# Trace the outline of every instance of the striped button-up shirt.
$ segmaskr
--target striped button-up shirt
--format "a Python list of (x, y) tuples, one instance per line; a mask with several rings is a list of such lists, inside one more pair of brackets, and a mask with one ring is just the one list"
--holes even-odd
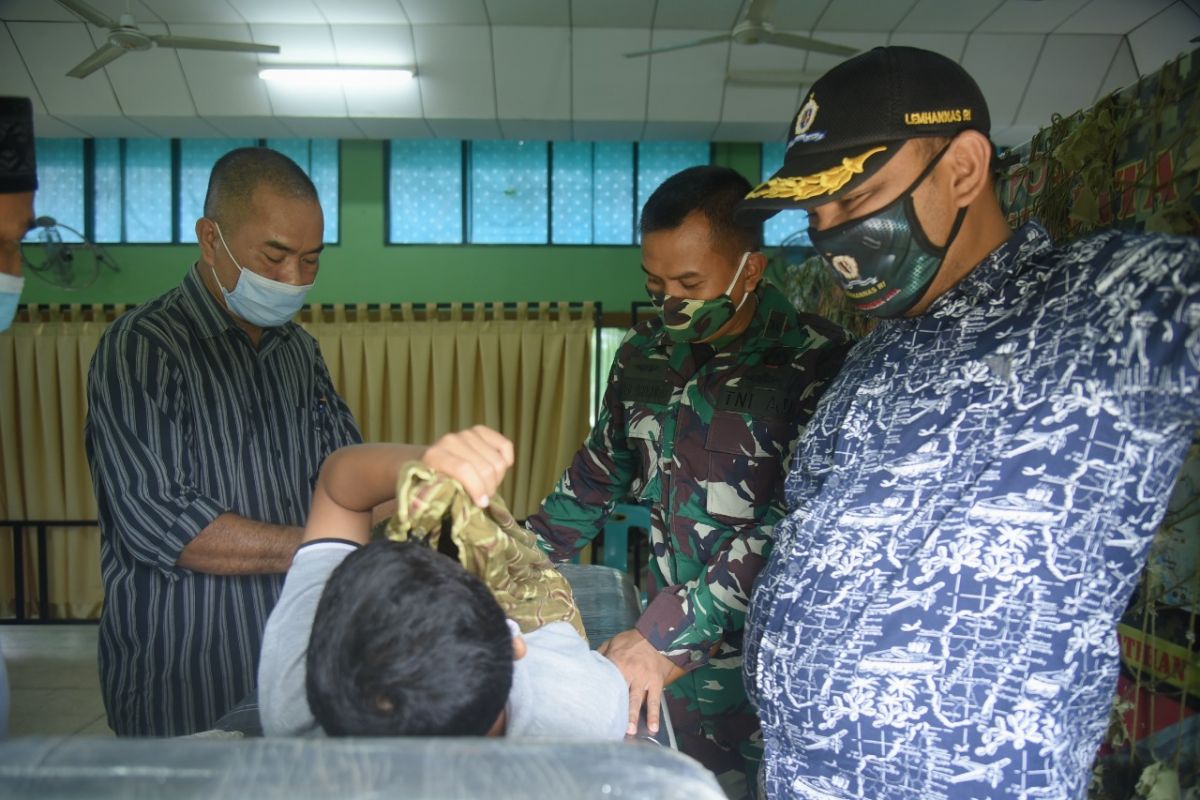
[(86, 447), (99, 509), (102, 572), (105, 594), (100, 630), (99, 665), (109, 724), (120, 735), (179, 735), (205, 729), (253, 689), (263, 628), (282, 586), (283, 574), (224, 576), (195, 572), (176, 565), (186, 544), (224, 512), (279, 525), (302, 525), (319, 467), (330, 451), (361, 440), (351, 414), (333, 387), (315, 340), (293, 323), (265, 330), (257, 348), (205, 288), (195, 266), (179, 287), (119, 318), (101, 339), (89, 372)]

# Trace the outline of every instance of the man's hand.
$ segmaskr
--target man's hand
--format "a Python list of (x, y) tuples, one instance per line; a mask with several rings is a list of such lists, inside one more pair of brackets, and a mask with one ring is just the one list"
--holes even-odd
[(629, 687), (629, 718), (628, 735), (636, 735), (639, 716), (643, 703), (647, 709), (647, 723), (651, 733), (658, 733), (661, 697), (664, 686), (683, 672), (674, 663), (655, 649), (636, 629), (620, 633), (600, 645), (597, 650), (612, 661), (621, 672)]
[(469, 429), (444, 435), (426, 450), (421, 459), (425, 465), (458, 481), (479, 507), (484, 508), (488, 506), (490, 496), (497, 491), (507, 471), (514, 463), (514, 451), (512, 443), (500, 433), (481, 425), (477, 425)]

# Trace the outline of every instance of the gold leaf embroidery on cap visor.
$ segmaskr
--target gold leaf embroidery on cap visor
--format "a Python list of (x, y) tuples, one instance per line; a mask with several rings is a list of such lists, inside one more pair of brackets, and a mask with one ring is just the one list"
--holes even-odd
[(833, 194), (845, 186), (854, 176), (863, 172), (865, 163), (872, 155), (888, 150), (883, 145), (872, 149), (858, 156), (843, 158), (842, 163), (825, 171), (808, 176), (794, 177), (776, 177), (757, 187), (748, 195), (746, 199), (767, 198), (781, 198), (804, 200), (827, 194)]

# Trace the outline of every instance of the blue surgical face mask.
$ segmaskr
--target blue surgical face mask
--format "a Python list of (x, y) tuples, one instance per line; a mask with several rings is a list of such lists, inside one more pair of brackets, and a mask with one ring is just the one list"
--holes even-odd
[(5, 273), (0, 273), (0, 332), (7, 330), (15, 317), (19, 300), (24, 284), (24, 277), (16, 276)]
[(281, 326), (290, 320), (303, 306), (306, 296), (313, 284), (297, 286), (269, 279), (241, 266), (233, 256), (224, 239), (219, 225), (214, 221), (221, 242), (231, 260), (239, 268), (240, 276), (233, 291), (227, 291), (213, 271), (228, 308), (242, 319), (254, 325), (265, 328)]
[(852, 305), (864, 314), (881, 318), (899, 317), (913, 307), (927, 291), (960, 229), (966, 213), (966, 207), (959, 209), (945, 246), (938, 247), (932, 244), (919, 222), (912, 195), (945, 154), (948, 144), (899, 197), (879, 211), (825, 230), (808, 229), (811, 240)]

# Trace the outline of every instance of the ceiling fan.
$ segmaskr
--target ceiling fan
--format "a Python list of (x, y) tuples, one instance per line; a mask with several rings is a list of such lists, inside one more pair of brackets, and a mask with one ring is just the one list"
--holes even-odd
[(169, 48), (259, 53), (280, 53), (279, 46), (224, 40), (145, 33), (138, 28), (131, 12), (131, 3), (127, 0), (125, 13), (117, 20), (113, 20), (82, 0), (56, 0), (62, 5), (85, 21), (99, 27), (108, 29), (107, 42), (67, 73), (68, 76), (82, 79), (130, 51), (144, 51), (156, 46)]
[(736, 23), (730, 32), (702, 38), (688, 43), (644, 50), (625, 54), (627, 58), (638, 57), (700, 46), (712, 43), (730, 41), (746, 45), (768, 44), (840, 56), (850, 56), (860, 52), (854, 48), (795, 34), (776, 31), (769, 20), (774, 0), (751, 0), (746, 17)]

